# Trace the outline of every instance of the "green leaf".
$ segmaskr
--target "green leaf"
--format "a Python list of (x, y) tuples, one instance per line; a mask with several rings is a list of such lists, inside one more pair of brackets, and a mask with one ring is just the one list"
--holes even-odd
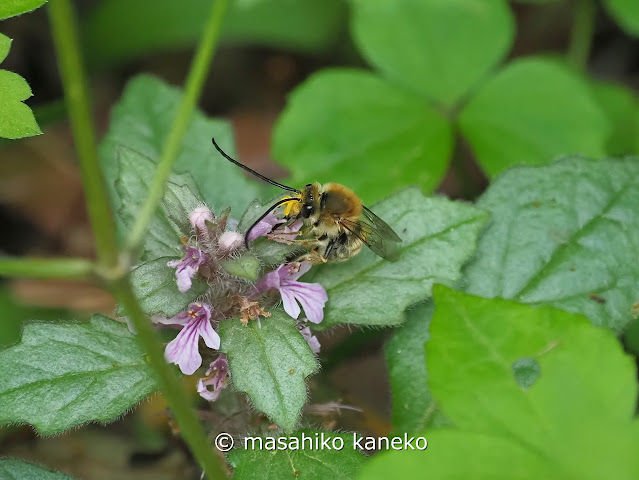
[(610, 14), (623, 29), (628, 33), (632, 35), (639, 36), (639, 4), (634, 0), (605, 0), (603, 2)]
[(461, 130), (470, 143), (483, 170), (491, 177), (512, 166), (522, 164), (548, 164), (560, 155), (575, 153), (594, 156), (603, 156), (610, 129), (605, 116), (593, 100), (585, 82), (565, 67), (552, 60), (529, 58), (512, 62), (484, 84), (463, 110), (459, 118)]
[(249, 253), (246, 253), (241, 256), (222, 261), (220, 265), (225, 271), (233, 275), (254, 281), (258, 279), (260, 266), (258, 259), (253, 255)]
[(397, 325), (403, 322), (405, 308), (430, 298), (432, 285), (437, 283), (455, 284), (461, 277), (461, 267), (475, 251), (477, 237), (488, 217), (485, 212), (466, 204), (450, 201), (440, 197), (426, 198), (415, 188), (404, 190), (376, 205), (373, 211), (390, 225), (403, 241), (399, 246), (399, 259), (395, 262), (386, 261), (366, 248), (356, 256), (346, 262), (315, 267), (301, 280), (318, 282), (326, 289), (329, 299), (324, 312), (325, 318), (321, 324), (315, 325), (313, 329), (323, 329), (337, 324), (386, 325)]
[[(176, 259), (171, 257), (161, 257), (145, 263), (141, 264), (131, 271), (131, 283), (135, 294), (138, 299), (143, 310), (148, 316), (160, 314), (170, 318), (185, 310), (188, 305), (206, 292), (208, 287), (206, 282), (200, 280), (197, 276), (192, 279), (192, 287), (187, 291), (183, 293), (178, 290), (175, 273), (175, 268), (168, 267), (166, 263)], [(126, 311), (120, 306), (117, 313), (121, 316), (126, 315)]]
[[(192, 177), (188, 172), (180, 175), (172, 174), (169, 178), (161, 205), (157, 211), (147, 233), (143, 247), (142, 260), (150, 260), (163, 256), (176, 256), (181, 237), (190, 235), (191, 227), (189, 221), (189, 215), (194, 209), (202, 204), (199, 193)], [(115, 149), (118, 163), (118, 176), (115, 183), (117, 198), (121, 206), (117, 213), (118, 226), (122, 234), (132, 226), (146, 198), (155, 168), (155, 164), (148, 158), (124, 146), (119, 146)]]
[(423, 430), (431, 426), (439, 426), (446, 423), (430, 393), (427, 383), (427, 374), (424, 345), (429, 339), (429, 327), (434, 309), (432, 302), (420, 304), (407, 312), (407, 317), (405, 323), (395, 331), (393, 335), (386, 345), (384, 351), (387, 362), (392, 394), (392, 422), (394, 430), (402, 432), (415, 432)]
[(302, 408), (306, 402), (307, 396), (305, 378), (318, 370), (318, 362), (304, 339), (295, 326), (295, 321), (282, 311), (273, 309), (271, 318), (261, 319), (261, 328), (257, 321), (250, 321), (248, 325), (243, 325), (238, 319), (229, 319), (220, 323), (221, 351), (227, 354), (233, 385), (237, 390), (247, 393), (256, 408), (267, 415), (285, 431), (291, 431), (296, 427)]
[(18, 459), (8, 458), (0, 459), (0, 478), (7, 480), (72, 480), (70, 477), (60, 472), (54, 472)]
[[(193, 0), (180, 4), (172, 0), (155, 0), (151, 2), (131, 2), (127, 0), (108, 0), (99, 3), (89, 16), (84, 25), (88, 56), (94, 63), (106, 65), (164, 50), (175, 50), (195, 45), (201, 36), (205, 20), (211, 7), (211, 0)], [(250, 43), (308, 52), (322, 52), (335, 43), (344, 27), (346, 13), (343, 3), (338, 0), (242, 0), (231, 2), (222, 30), (222, 41), (226, 43)], [(114, 31), (127, 33), (127, 35), (113, 35)]]
[(153, 372), (144, 359), (144, 353), (125, 325), (100, 315), (94, 315), (89, 323), (32, 323), (25, 325), (20, 343), (0, 351), (0, 363), (3, 367), (0, 372), (0, 424), (30, 423), (43, 435), (56, 434), (90, 421), (110, 422), (158, 388)]
[[(297, 438), (300, 446), (305, 444), (305, 448), (270, 451), (262, 448), (251, 448), (253, 443), (257, 446), (259, 442), (249, 440), (249, 448), (239, 446), (230, 452), (227, 457), (229, 462), (234, 468), (234, 480), (280, 480), (315, 479), (330, 478), (336, 480), (352, 480), (367, 459), (353, 446), (353, 434), (339, 433), (310, 430), (302, 430), (286, 437), (287, 445), (295, 444), (293, 438)], [(342, 449), (333, 449), (333, 442), (335, 438), (341, 438), (344, 446)], [(321, 445), (322, 440), (326, 440), (330, 449), (326, 448), (317, 449), (309, 447), (310, 443), (314, 448), (316, 442)], [(338, 440), (334, 446), (341, 445)], [(278, 437), (273, 437), (276, 443)], [(268, 437), (263, 437), (265, 442)]]
[(291, 258), (297, 258), (298, 254), (302, 254), (305, 250), (295, 245), (288, 245), (269, 240), (265, 237), (261, 237), (251, 242), (250, 247), (251, 251), (260, 261), (264, 265), (278, 266), (284, 263)]
[(48, 321), (59, 321), (60, 319), (69, 316), (67, 311), (60, 309), (44, 308), (23, 304), (18, 300), (8, 286), (4, 285), (0, 287), (0, 347), (14, 343), (20, 340), (21, 331), (23, 323), (33, 318)]
[(480, 239), (477, 255), (465, 272), (467, 292), (487, 297), (502, 297), (533, 304), (549, 304), (568, 311), (584, 314), (595, 324), (606, 326), (619, 333), (631, 319), (631, 306), (636, 300), (639, 277), (639, 263), (632, 260), (639, 258), (639, 162), (636, 158), (596, 161), (572, 157), (545, 167), (522, 167), (510, 170), (498, 178), (476, 204), (492, 213), (492, 222)]
[(618, 84), (591, 81), (591, 90), (595, 100), (605, 114), (612, 129), (606, 143), (606, 154), (618, 156), (639, 152), (639, 145), (637, 141), (639, 129), (639, 104), (633, 90)]
[[(14, 139), (37, 135), (42, 133), (30, 108), (22, 102), (32, 96), (32, 91), (25, 79), (15, 73), (5, 70), (0, 70), (0, 137)], [(0, 34), (0, 63), (5, 59), (9, 51), (12, 39)], [(0, 13), (4, 7), (0, 6)]]
[[(124, 145), (157, 163), (182, 97), (182, 92), (151, 76), (141, 75), (129, 82), (121, 99), (112, 112), (110, 127), (100, 147), (101, 165), (112, 194), (115, 212), (122, 206), (114, 186), (118, 177), (117, 152), (118, 145)], [(190, 173), (204, 201), (214, 212), (230, 206), (236, 216), (240, 215), (252, 199), (258, 196), (258, 186), (248, 181), (240, 169), (231, 164), (215, 151), (211, 143), (211, 137), (215, 137), (218, 142), (229, 154), (233, 154), (231, 127), (227, 122), (209, 119), (196, 110), (182, 143), (182, 147), (173, 169), (176, 174)]]
[(352, 29), (355, 40), (364, 56), (390, 79), (447, 107), (451, 107), (456, 103), (495, 66), (503, 59), (512, 44), (514, 33), (514, 22), (507, 2), (500, 0), (430, 0), (426, 1), (404, 0), (350, 0), (354, 7)]
[[(551, 480), (612, 478), (627, 480), (639, 478), (639, 463), (635, 448), (639, 439), (639, 423), (634, 416), (637, 396), (636, 370), (633, 359), (625, 353), (612, 333), (592, 326), (581, 316), (550, 308), (534, 308), (505, 300), (477, 298), (437, 285), (434, 290), (435, 309), (427, 351), (431, 392), (457, 428), (430, 432), (428, 438), (430, 452), (394, 452), (377, 456), (366, 467), (361, 479), (384, 479), (391, 471), (396, 478), (410, 478), (409, 472), (427, 471), (430, 477), (444, 480), (466, 478), (481, 480), (507, 479), (536, 480), (542, 478)], [(534, 358), (540, 363), (541, 375), (529, 388), (520, 387), (511, 367), (522, 358)]]
[(293, 178), (289, 183), (300, 185), (316, 181), (342, 183), (352, 188), (366, 201), (377, 200), (406, 185), (419, 185), (427, 192), (434, 190), (445, 175), (453, 144), (451, 124), (441, 114), (415, 94), (401, 89), (370, 73), (362, 71), (341, 69), (325, 71), (315, 74), (291, 95), (289, 102), (276, 127), (273, 140), (274, 157), (291, 170)]
[(34, 10), (46, 3), (46, 0), (3, 0), (0, 4), (0, 20), (26, 13)]

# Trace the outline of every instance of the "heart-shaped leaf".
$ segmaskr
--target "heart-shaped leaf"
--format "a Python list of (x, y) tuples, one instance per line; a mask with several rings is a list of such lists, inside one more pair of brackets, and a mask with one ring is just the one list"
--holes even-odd
[(56, 434), (90, 421), (110, 422), (158, 388), (153, 372), (145, 360), (144, 355), (135, 338), (123, 324), (101, 315), (95, 315), (89, 323), (28, 323), (24, 328), (21, 342), (0, 351), (0, 363), (3, 367), (0, 371), (0, 424), (30, 423), (43, 435)]
[(259, 323), (254, 320), (245, 326), (238, 319), (228, 319), (220, 323), (221, 351), (227, 354), (232, 382), (236, 389), (247, 393), (255, 407), (266, 414), (276, 423), (286, 431), (291, 431), (296, 427), (302, 408), (306, 402), (307, 396), (305, 379), (318, 369), (318, 362), (304, 339), (295, 326), (295, 321), (283, 312), (273, 309), (271, 317), (263, 319)]
[(466, 270), (466, 291), (482, 296), (508, 298), (530, 304), (549, 304), (565, 310), (585, 314), (594, 324), (606, 326), (619, 333), (631, 319), (631, 307), (638, 299), (639, 267), (639, 231), (639, 162), (637, 158), (596, 161), (573, 156), (546, 167), (522, 167), (513, 169), (500, 176), (477, 202), (478, 206), (492, 212), (492, 221), (480, 240), (476, 257)]

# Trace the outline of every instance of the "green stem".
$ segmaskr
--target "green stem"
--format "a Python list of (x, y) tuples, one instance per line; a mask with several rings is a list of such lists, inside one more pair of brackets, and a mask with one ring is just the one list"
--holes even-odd
[(139, 213), (127, 240), (127, 247), (131, 250), (136, 250), (142, 242), (148, 227), (163, 196), (166, 182), (171, 172), (173, 164), (177, 157), (185, 133), (191, 119), (193, 111), (200, 96), (218, 40), (223, 17), (227, 8), (228, 0), (215, 0), (187, 78), (184, 96), (166, 142), (154, 177), (148, 192), (146, 200)]
[(590, 52), (596, 17), (596, 5), (594, 0), (577, 0), (575, 7), (575, 17), (571, 35), (570, 45), (567, 54), (568, 60), (578, 69), (582, 72), (586, 68)]
[(0, 276), (24, 278), (51, 279), (88, 279), (93, 276), (95, 265), (87, 259), (76, 259), (70, 258), (56, 259), (20, 258), (0, 257)]
[(227, 478), (225, 469), (218, 457), (213, 451), (210, 441), (202, 429), (198, 420), (192, 408), (191, 403), (181, 381), (175, 373), (172, 366), (165, 362), (163, 349), (150, 323), (134, 295), (128, 278), (115, 281), (112, 285), (112, 290), (118, 301), (125, 309), (136, 330), (138, 338), (148, 356), (149, 362), (158, 376), (161, 391), (165, 398), (180, 428), (180, 432), (200, 466), (209, 480)]
[(87, 207), (99, 261), (103, 267), (114, 267), (117, 263), (118, 257), (114, 223), (107, 193), (99, 164), (86, 80), (79, 50), (79, 41), (73, 11), (69, 0), (50, 0), (48, 9), (59, 68), (65, 92), (65, 97), (79, 159), (85, 191)]

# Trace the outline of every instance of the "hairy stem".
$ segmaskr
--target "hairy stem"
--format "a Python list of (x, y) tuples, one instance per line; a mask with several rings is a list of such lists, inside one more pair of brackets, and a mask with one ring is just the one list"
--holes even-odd
[(81, 170), (86, 197), (87, 207), (99, 261), (104, 268), (111, 268), (117, 264), (118, 256), (114, 222), (103, 177), (99, 166), (95, 136), (85, 75), (79, 49), (79, 41), (73, 11), (69, 0), (49, 0), (48, 9), (54, 42), (56, 49), (59, 69), (64, 87), (66, 102)]
[(88, 279), (92, 277), (95, 266), (91, 261), (84, 259), (67, 258), (59, 259), (21, 258), (0, 257), (0, 276), (23, 278), (54, 279)]
[(571, 35), (570, 45), (567, 54), (568, 60), (577, 68), (582, 71), (586, 68), (590, 52), (594, 30), (596, 15), (596, 5), (594, 0), (576, 0), (575, 9), (575, 17)]
[(227, 478), (225, 468), (217, 455), (213, 452), (211, 443), (202, 429), (192, 407), (188, 396), (179, 377), (175, 374), (173, 367), (166, 363), (162, 347), (152, 327), (151, 323), (142, 310), (132, 290), (128, 277), (114, 282), (112, 286), (112, 290), (118, 301), (125, 309), (136, 330), (138, 340), (142, 345), (147, 355), (150, 363), (158, 378), (161, 390), (171, 410), (180, 429), (180, 432), (200, 466), (209, 480)]
[(228, 5), (228, 0), (215, 0), (186, 80), (185, 93), (165, 144), (154, 176), (151, 183), (146, 200), (139, 213), (127, 241), (127, 247), (131, 250), (136, 250), (142, 242), (147, 229), (161, 200), (164, 193), (166, 183), (179, 152), (183, 138), (202, 90), (218, 40), (222, 21)]

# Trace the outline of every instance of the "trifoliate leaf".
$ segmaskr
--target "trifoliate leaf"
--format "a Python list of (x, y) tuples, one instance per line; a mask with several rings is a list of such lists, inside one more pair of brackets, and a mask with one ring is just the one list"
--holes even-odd
[(23, 14), (34, 10), (46, 3), (46, 0), (3, 0), (0, 4), (0, 20)]
[(0, 351), (0, 424), (30, 423), (43, 435), (56, 434), (90, 421), (110, 422), (158, 388), (153, 372), (146, 362), (144, 355), (135, 338), (123, 324), (101, 315), (95, 315), (89, 323), (32, 323), (25, 325), (21, 342)]
[[(639, 440), (639, 425), (635, 416), (637, 392), (636, 371), (633, 359), (625, 353), (612, 333), (591, 325), (584, 317), (547, 307), (536, 308), (500, 299), (482, 299), (438, 286), (434, 289), (435, 312), (431, 326), (431, 338), (427, 345), (430, 390), (455, 428), (428, 432), (428, 452), (394, 452), (377, 456), (366, 467), (362, 479), (384, 479), (391, 472), (397, 477), (410, 478), (409, 473), (426, 472), (435, 479), (473, 478), (478, 480), (513, 479), (536, 480), (542, 478), (551, 480), (612, 478), (624, 480), (639, 478), (639, 461), (635, 448)], [(534, 358), (540, 365), (540, 376), (528, 387), (519, 386), (512, 366), (526, 358)]]
[(395, 431), (404, 432), (416, 432), (421, 431), (431, 426), (436, 426), (446, 423), (429, 391), (427, 382), (428, 375), (426, 365), (424, 346), (429, 338), (429, 327), (433, 312), (433, 305), (431, 301), (419, 305), (407, 312), (406, 322), (396, 330), (384, 349), (392, 391), (392, 423)]
[(18, 459), (8, 458), (0, 459), (0, 477), (4, 480), (72, 480), (70, 477), (60, 472), (54, 472)]
[(607, 119), (592, 97), (586, 83), (566, 67), (547, 59), (526, 58), (512, 62), (484, 84), (470, 100), (459, 116), (461, 130), (470, 143), (483, 170), (490, 176), (494, 176), (512, 166), (524, 164), (544, 165), (550, 163), (563, 154), (583, 154), (597, 157), (603, 155), (610, 130)]
[[(164, 83), (158, 79), (144, 74), (131, 80), (118, 104), (113, 109), (109, 130), (100, 147), (101, 162), (108, 186), (112, 191), (115, 212), (121, 207), (121, 201), (113, 187), (119, 175), (116, 161), (118, 145), (123, 145), (145, 156), (157, 164), (183, 95), (181, 91)], [(239, 216), (250, 202), (258, 196), (258, 186), (245, 178), (243, 171), (226, 160), (212, 146), (211, 137), (215, 137), (217, 142), (228, 154), (234, 154), (231, 127), (227, 122), (207, 118), (199, 111), (195, 110), (173, 169), (176, 174), (190, 173), (202, 197), (201, 201), (205, 202), (214, 212), (230, 206), (234, 216)]]
[(301, 281), (319, 282), (329, 293), (322, 324), (314, 325), (314, 329), (320, 329), (339, 324), (386, 325), (396, 325), (403, 322), (405, 309), (409, 306), (428, 299), (434, 283), (455, 284), (461, 277), (460, 269), (475, 251), (477, 237), (489, 216), (485, 212), (469, 205), (439, 197), (426, 198), (415, 188), (404, 190), (374, 206), (372, 210), (393, 228), (403, 241), (399, 245), (399, 259), (395, 263), (384, 260), (365, 247), (361, 253), (345, 262), (314, 267)]
[[(182, 237), (190, 235), (191, 229), (189, 222), (189, 215), (194, 209), (202, 204), (199, 193), (192, 177), (189, 173), (178, 175), (172, 173), (167, 184), (166, 189), (160, 208), (156, 213), (145, 238), (141, 260), (150, 260), (163, 256), (175, 256)], [(115, 189), (121, 206), (117, 213), (118, 224), (121, 231), (125, 232), (133, 225), (146, 198), (149, 186), (156, 166), (151, 160), (135, 151), (123, 146), (118, 146), (116, 152), (118, 163), (118, 177), (115, 184)]]
[(236, 389), (247, 393), (256, 408), (267, 415), (277, 424), (286, 431), (291, 431), (296, 427), (302, 408), (306, 402), (307, 396), (305, 379), (318, 369), (318, 361), (295, 326), (295, 321), (280, 310), (273, 310), (271, 318), (260, 318), (261, 328), (256, 320), (251, 320), (248, 325), (243, 325), (238, 319), (229, 319), (220, 323), (221, 351), (227, 353), (232, 383)]
[(634, 0), (604, 0), (604, 4), (611, 15), (622, 28), (631, 35), (639, 36), (639, 4)]
[(342, 183), (355, 190), (360, 197), (368, 202), (378, 200), (404, 186), (419, 185), (427, 192), (433, 191), (439, 184), (446, 172), (453, 145), (452, 126), (443, 115), (417, 95), (392, 84), (377, 76), (367, 72), (354, 70), (334, 70), (316, 73), (292, 94), (274, 132), (273, 149), (275, 159), (290, 169), (293, 177), (288, 183), (297, 186), (316, 181)]
[[(188, 305), (206, 292), (208, 287), (206, 282), (199, 279), (197, 275), (192, 278), (192, 287), (185, 292), (179, 292), (174, 267), (166, 266), (169, 261), (178, 260), (174, 257), (162, 257), (139, 265), (132, 270), (130, 275), (132, 288), (139, 301), (143, 311), (149, 316), (159, 314), (170, 318), (185, 310)], [(126, 312), (121, 305), (117, 313), (121, 316), (125, 316)]]
[(350, 0), (354, 7), (352, 29), (354, 38), (366, 58), (389, 78), (401, 85), (426, 96), (435, 102), (451, 108), (508, 53), (514, 36), (514, 22), (507, 2), (500, 0), (430, 0), (426, 1), (404, 0)]
[(502, 297), (536, 305), (549, 304), (568, 311), (584, 314), (596, 325), (604, 325), (619, 333), (631, 319), (631, 306), (637, 299), (639, 280), (639, 255), (639, 162), (636, 158), (596, 161), (572, 156), (545, 167), (522, 167), (513, 169), (500, 176), (477, 202), (478, 207), (492, 212), (492, 221), (480, 240), (477, 254), (466, 270), (466, 291), (486, 297)]
[[(240, 444), (226, 456), (234, 469), (234, 480), (295, 480), (304, 478), (313, 479), (330, 478), (336, 480), (352, 480), (366, 460), (354, 445), (353, 434), (338, 433), (324, 431), (304, 430), (299, 431), (279, 440), (281, 442), (286, 440), (287, 449), (270, 449), (271, 444), (277, 445), (279, 436), (243, 438)], [(317, 444), (322, 448), (314, 448)]]
[[(22, 102), (32, 96), (32, 91), (25, 79), (15, 73), (5, 70), (0, 70), (0, 137), (14, 139), (37, 135), (42, 133), (30, 108)], [(5, 59), (9, 51), (12, 39), (0, 34), (0, 63)], [(0, 5), (0, 11), (4, 8)]]

